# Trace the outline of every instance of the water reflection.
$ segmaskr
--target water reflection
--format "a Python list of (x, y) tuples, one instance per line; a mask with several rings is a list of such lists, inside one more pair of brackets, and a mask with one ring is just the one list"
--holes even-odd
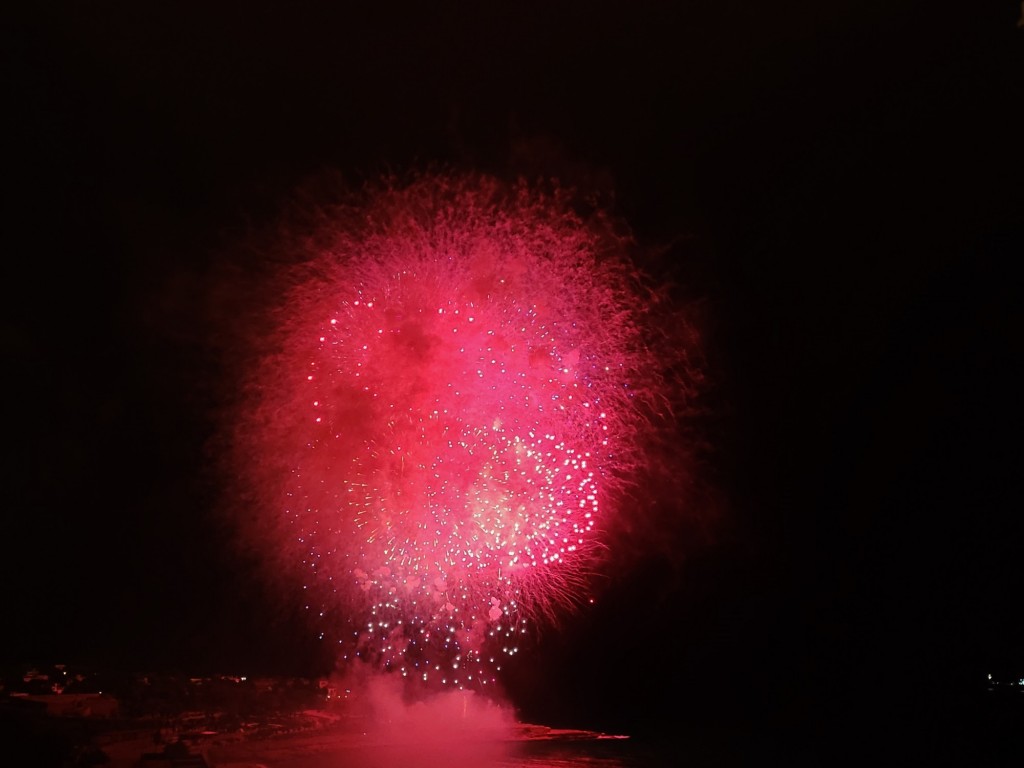
[(520, 742), (434, 745), (418, 748), (408, 745), (375, 744), (362, 747), (351, 745), (321, 752), (262, 758), (258, 764), (271, 768), (393, 768), (398, 765), (407, 768), (655, 768), (672, 765), (671, 761), (646, 752), (628, 741), (613, 741), (575, 739), (568, 741), (532, 741)]

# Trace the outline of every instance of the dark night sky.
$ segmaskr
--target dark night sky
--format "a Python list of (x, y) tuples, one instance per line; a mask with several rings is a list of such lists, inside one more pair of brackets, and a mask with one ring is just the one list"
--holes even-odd
[(264, 226), (291, 189), (314, 172), (336, 168), (353, 179), (433, 161), (503, 173), (519, 167), (554, 175), (611, 179), (619, 208), (645, 244), (677, 239), (671, 269), (707, 307), (713, 477), (726, 511), (717, 542), (682, 563), (662, 553), (620, 578), (605, 601), (522, 664), (517, 693), (540, 716), (633, 726), (703, 713), (770, 711), (782, 717), (900, 706), (896, 700), (936, 698), (993, 667), (1024, 669), (1021, 318), (1020, 283), (1011, 270), (1023, 255), (1024, 39), (1016, 3), (962, 3), (959, 11), (924, 1), (748, 4), (695, 0), (675, 3), (483, 3), (454, 11), (430, 2), (419, 9), (315, 10), (290, 4), (93, 4), (17, 14), (5, 24), (6, 129), (3, 323), (6, 459), (1, 561), (3, 661), (76, 659), (106, 663), (301, 671), (308, 649), (288, 615), (263, 612), (247, 571), (224, 554), (224, 532), (210, 513), (216, 490), (202, 458), (219, 383), (217, 362), (204, 353), (203, 284), (221, 249), (252, 226)]

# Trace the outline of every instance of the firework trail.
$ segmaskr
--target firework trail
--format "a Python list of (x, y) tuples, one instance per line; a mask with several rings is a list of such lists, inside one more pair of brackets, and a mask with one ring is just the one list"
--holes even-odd
[(246, 517), (281, 574), (298, 575), (307, 601), (345, 660), (359, 659), (433, 686), (491, 685), (502, 658), (515, 653), (529, 624), (553, 619), (587, 595), (588, 576), (614, 516), (622, 514), (619, 492), (637, 465), (665, 387), (665, 351), (650, 348), (650, 302), (627, 259), (630, 242), (606, 216), (574, 214), (569, 194), (475, 176), (426, 175), (403, 184), (383, 184), (355, 201), (319, 208), (314, 222), (288, 246), (298, 255), (275, 279), (284, 298), (270, 315), (270, 332), (258, 334), (261, 353), (249, 364), (243, 402), (232, 420), (234, 474), (246, 491)]

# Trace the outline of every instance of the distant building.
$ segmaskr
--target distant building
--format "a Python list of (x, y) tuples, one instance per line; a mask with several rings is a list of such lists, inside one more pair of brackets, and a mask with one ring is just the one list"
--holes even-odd
[(60, 694), (28, 695), (21, 698), (45, 706), (47, 715), (61, 717), (106, 718), (116, 717), (119, 712), (119, 703), (117, 699), (109, 695), (88, 693), (89, 694)]
[(269, 692), (282, 687), (281, 681), (276, 678), (266, 677), (258, 677), (251, 680), (252, 685), (255, 691), (260, 692)]

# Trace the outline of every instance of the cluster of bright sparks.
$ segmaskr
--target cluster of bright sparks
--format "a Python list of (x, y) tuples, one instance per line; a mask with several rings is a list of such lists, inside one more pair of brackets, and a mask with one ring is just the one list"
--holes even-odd
[(377, 192), (358, 209), (325, 216), (276, 318), (275, 346), (254, 365), (250, 411), (237, 424), (245, 448), (243, 474), (260, 492), (255, 514), (270, 518), (275, 548), (301, 570), (309, 605), (334, 628), (342, 659), (359, 659), (431, 685), (486, 686), (505, 657), (516, 653), (529, 622), (552, 617), (585, 595), (589, 562), (601, 542), (602, 518), (616, 511), (611, 491), (633, 463), (643, 425), (640, 402), (655, 363), (642, 341), (642, 311), (619, 239), (602, 226), (584, 223), (554, 197), (484, 179), (439, 177)]

